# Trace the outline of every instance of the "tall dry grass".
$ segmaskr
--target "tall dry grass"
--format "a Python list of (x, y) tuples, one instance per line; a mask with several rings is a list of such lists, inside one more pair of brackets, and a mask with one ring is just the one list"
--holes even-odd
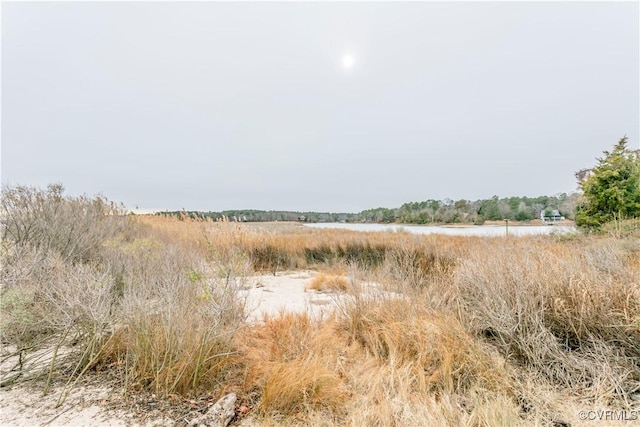
[[(267, 425), (402, 425), (467, 426), (580, 424), (573, 409), (594, 406), (630, 410), (638, 406), (631, 398), (640, 385), (640, 247), (633, 230), (595, 236), (479, 238), (308, 229), (294, 224), (245, 224), (138, 216), (117, 218), (115, 226), (89, 232), (101, 243), (89, 245), (82, 256), (71, 255), (55, 239), (73, 238), (73, 233), (52, 234), (52, 244), (32, 243), (8, 233), (9, 224), (4, 222), (2, 294), (2, 344), (12, 344), (27, 357), (39, 348), (60, 348), (72, 380), (88, 370), (119, 369), (128, 391), (148, 391), (161, 395), (236, 391), (259, 423)], [(243, 304), (237, 293), (247, 275), (257, 271), (276, 275), (286, 269), (313, 268), (325, 273), (315, 287), (341, 286), (345, 271), (347, 283), (380, 282), (384, 289), (368, 293), (366, 286), (353, 286), (339, 299), (336, 314), (320, 320), (289, 312), (252, 324), (243, 323)], [(72, 214), (85, 202), (75, 200), (64, 208)], [(40, 203), (67, 203), (45, 195)], [(34, 219), (50, 209), (37, 209), (26, 217)], [(95, 228), (112, 224), (99, 216)], [(49, 363), (44, 367), (50, 372), (57, 364)]]
[(305, 425), (375, 425), (379, 426), (424, 424), (435, 425), (493, 425), (492, 420), (518, 420), (518, 409), (510, 371), (499, 354), (488, 345), (474, 340), (454, 317), (435, 312), (407, 299), (389, 298), (358, 299), (353, 297), (340, 315), (319, 321), (310, 319), (308, 315), (284, 313), (274, 318), (266, 317), (263, 323), (245, 328), (236, 336), (245, 372), (244, 395), (253, 404), (261, 423), (289, 423)]
[(344, 338), (335, 333), (330, 322), (313, 320), (305, 314), (284, 313), (276, 318), (265, 317), (263, 324), (245, 328), (239, 335), (238, 345), (242, 352), (245, 369), (245, 389), (247, 394), (253, 397), (256, 407), (261, 415), (292, 417), (301, 412), (320, 410), (334, 415), (344, 408), (344, 404), (348, 396), (339, 364), (340, 355), (346, 345)]
[(447, 279), (458, 260), (463, 257), (469, 242), (482, 238), (472, 238), (432, 235), (418, 236), (403, 232), (373, 232), (367, 233), (345, 230), (330, 230), (310, 229), (298, 224), (272, 224), (268, 226), (242, 223), (201, 221), (158, 216), (144, 216), (139, 220), (159, 230), (172, 230), (182, 241), (198, 241), (197, 246), (203, 249), (203, 254), (208, 253), (211, 262), (227, 259), (241, 259), (254, 270), (276, 274), (284, 270), (331, 267), (345, 270), (353, 266), (366, 273), (385, 272), (379, 278), (397, 284), (410, 283), (412, 288), (418, 288), (437, 279)]

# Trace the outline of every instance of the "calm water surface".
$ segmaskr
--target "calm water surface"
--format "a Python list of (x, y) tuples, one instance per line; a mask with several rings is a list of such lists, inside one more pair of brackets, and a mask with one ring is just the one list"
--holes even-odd
[[(311, 228), (332, 229), (342, 229), (367, 232), (384, 231), (394, 232), (397, 231), (404, 231), (416, 234), (438, 234), (464, 236), (487, 236), (489, 237), (506, 235), (506, 227), (502, 225), (460, 226), (430, 226), (387, 224), (367, 224), (345, 223), (315, 223), (304, 225)], [(546, 226), (517, 226), (509, 225), (508, 230), (509, 235), (518, 236), (552, 234), (563, 234), (576, 232), (575, 227), (571, 226), (548, 225)]]

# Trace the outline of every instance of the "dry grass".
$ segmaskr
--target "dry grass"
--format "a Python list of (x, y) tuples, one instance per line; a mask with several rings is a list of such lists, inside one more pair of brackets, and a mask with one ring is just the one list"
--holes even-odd
[(325, 273), (319, 273), (306, 285), (305, 290), (313, 290), (321, 292), (336, 292), (334, 291), (343, 292), (348, 291), (349, 279), (342, 275), (337, 275)]
[[(339, 417), (342, 424), (395, 425), (416, 424), (443, 425), (549, 424), (576, 417), (565, 408), (597, 404), (617, 408), (630, 408), (629, 393), (640, 387), (639, 366), (640, 247), (632, 241), (600, 237), (455, 238), (432, 236), (421, 237), (384, 233), (368, 236), (337, 235), (330, 231), (306, 240), (297, 229), (289, 255), (314, 252), (326, 254), (325, 265), (344, 267), (347, 262), (335, 254), (350, 244), (376, 248), (386, 256), (378, 263), (353, 263), (363, 275), (369, 274), (410, 299), (394, 298), (371, 300), (357, 294), (343, 307), (332, 335), (348, 341), (348, 345), (340, 344), (345, 360), (342, 364), (351, 407), (360, 418)], [(310, 411), (304, 414), (314, 420), (316, 412)], [(340, 412), (331, 404), (333, 414)]]
[(151, 216), (141, 216), (138, 220), (166, 233), (170, 231), (180, 241), (188, 242), (196, 239), (200, 248), (214, 260), (240, 256), (248, 260), (254, 270), (275, 273), (282, 270), (331, 267), (345, 270), (349, 266), (355, 266), (366, 271), (383, 267), (393, 271), (392, 280), (404, 280), (407, 274), (412, 274), (416, 283), (440, 275), (448, 275), (454, 267), (456, 261), (467, 248), (467, 242), (479, 239), (436, 235), (418, 236), (407, 233), (387, 232), (375, 232), (367, 233), (344, 230), (326, 230), (306, 228), (300, 225), (284, 224), (273, 224), (269, 227), (238, 223), (183, 220), (171, 217)]
[(340, 355), (346, 343), (345, 339), (334, 333), (331, 322), (312, 321), (306, 314), (284, 314), (275, 318), (265, 317), (263, 325), (248, 327), (239, 334), (238, 339), (246, 368), (245, 388), (248, 394), (255, 396), (255, 404), (260, 414), (292, 416), (302, 411), (311, 411), (319, 409), (332, 413), (342, 410), (347, 394), (339, 364)]
[[(245, 395), (249, 396), (263, 423), (299, 422), (305, 425), (407, 425), (428, 423), (432, 425), (494, 425), (492, 420), (516, 419), (518, 412), (508, 368), (501, 357), (487, 346), (474, 340), (454, 318), (430, 311), (404, 299), (376, 299), (348, 309), (345, 316), (332, 317), (323, 321), (314, 321), (304, 314), (286, 314), (273, 318), (264, 318), (264, 324), (246, 328), (236, 337), (245, 369)], [(348, 305), (360, 303), (354, 298)]]
[[(193, 396), (203, 390), (236, 391), (262, 425), (430, 425), (439, 426), (553, 425), (564, 421), (579, 425), (574, 408), (637, 409), (629, 395), (640, 388), (640, 247), (634, 233), (568, 237), (475, 238), (307, 229), (293, 224), (261, 225), (210, 222), (157, 217), (131, 217), (128, 224), (93, 233), (103, 240), (81, 256), (65, 257), (62, 247), (3, 242), (2, 339), (28, 353), (43, 345), (75, 343), (74, 376), (90, 368), (120, 370), (128, 390)], [(243, 324), (242, 302), (235, 292), (251, 271), (278, 271), (310, 267), (320, 271), (308, 289), (346, 291), (334, 316), (316, 321), (303, 314), (284, 313), (252, 325)], [(357, 278), (383, 283), (386, 292), (370, 293), (351, 285)]]
[[(189, 235), (195, 228), (168, 227), (162, 230), (131, 217), (119, 216), (100, 207), (110, 205), (101, 199), (66, 198), (57, 192), (44, 193), (28, 188), (15, 191), (7, 190), (12, 204), (3, 204), (2, 277), (1, 329), (3, 342), (15, 346), (18, 362), (11, 372), (2, 372), (1, 383), (10, 378), (28, 378), (58, 369), (66, 373), (71, 386), (90, 369), (111, 368), (121, 370), (127, 390), (150, 390), (163, 397), (173, 393), (188, 394), (218, 385), (234, 353), (231, 344), (236, 329), (244, 320), (242, 301), (237, 296), (238, 282), (235, 269), (222, 276), (213, 271), (206, 259), (207, 250), (194, 235)], [(53, 359), (45, 364), (24, 363), (53, 345)], [(78, 237), (74, 222), (88, 239)], [(28, 219), (35, 226), (23, 226)], [(67, 356), (62, 360), (56, 356), (63, 353)], [(36, 226), (38, 233), (30, 233)], [(28, 364), (30, 373), (23, 369)]]
[(462, 321), (473, 331), (490, 342), (513, 362), (535, 368), (537, 373), (551, 383), (569, 389), (593, 400), (607, 398), (611, 400), (618, 400), (640, 385), (640, 373), (637, 366), (640, 355), (640, 332), (636, 316), (640, 308), (640, 272), (625, 261), (639, 255), (620, 251), (617, 241), (594, 239), (578, 243), (562, 244), (546, 239), (533, 240), (533, 252), (531, 240), (512, 240), (499, 247), (487, 245), (486, 250), (475, 251), (464, 260), (457, 272), (456, 285)]
[[(483, 425), (472, 420), (485, 418), (489, 412), (494, 419), (517, 417), (516, 405), (512, 388), (510, 371), (501, 357), (484, 344), (473, 339), (453, 316), (428, 309), (422, 304), (410, 300), (397, 299), (352, 300), (339, 324), (340, 328), (363, 352), (353, 360), (349, 374), (349, 382), (355, 396), (355, 410), (360, 418), (352, 417), (348, 423), (354, 426), (363, 421), (366, 425)], [(495, 399), (510, 403), (497, 411), (487, 409)]]
[(341, 325), (351, 339), (358, 343), (367, 353), (391, 368), (400, 371), (405, 370), (412, 381), (397, 392), (426, 394), (433, 393), (462, 393), (473, 388), (480, 388), (491, 391), (508, 389), (509, 382), (502, 367), (495, 361), (495, 355), (489, 352), (486, 347), (477, 342), (464, 329), (458, 320), (453, 316), (431, 310), (423, 305), (404, 299), (355, 300), (344, 310), (346, 314), (342, 320)]

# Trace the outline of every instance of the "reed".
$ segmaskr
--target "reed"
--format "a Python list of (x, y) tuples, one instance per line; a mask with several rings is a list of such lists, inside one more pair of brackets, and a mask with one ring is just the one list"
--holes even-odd
[[(123, 216), (113, 221), (82, 219), (90, 240), (85, 243), (42, 245), (46, 230), (35, 236), (5, 232), (2, 244), (1, 338), (27, 361), (49, 347), (57, 349), (44, 365), (46, 372), (66, 372), (70, 386), (82, 374), (118, 370), (128, 392), (189, 396), (232, 389), (238, 393), (260, 425), (440, 425), (444, 426), (547, 425), (564, 422), (579, 425), (576, 408), (595, 407), (633, 410), (632, 394), (640, 388), (640, 246), (630, 223), (598, 236), (486, 238), (308, 229), (296, 224), (246, 224), (148, 216)], [(272, 273), (301, 268), (318, 270), (308, 289), (342, 291), (336, 313), (314, 320), (305, 314), (284, 313), (248, 325), (244, 320), (244, 306), (238, 292), (248, 274)], [(52, 216), (47, 203), (66, 203), (52, 196), (31, 208), (28, 190), (20, 190), (12, 203), (29, 212), (13, 211), (2, 218), (52, 218), (66, 225), (70, 219)], [(83, 199), (64, 206), (70, 214), (83, 215)], [(383, 285), (374, 292), (352, 284), (370, 281)], [(64, 232), (48, 235), (64, 243)], [(25, 377), (35, 364), (24, 363)]]

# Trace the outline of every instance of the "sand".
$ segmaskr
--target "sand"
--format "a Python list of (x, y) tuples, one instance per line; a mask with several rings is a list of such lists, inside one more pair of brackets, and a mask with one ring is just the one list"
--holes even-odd
[(115, 427), (126, 426), (128, 421), (132, 421), (132, 415), (119, 411), (109, 411), (104, 407), (106, 402), (111, 401), (115, 392), (99, 385), (90, 387), (83, 386), (73, 389), (66, 400), (60, 407), (56, 408), (57, 401), (63, 391), (62, 387), (55, 388), (48, 395), (44, 396), (42, 386), (34, 386), (27, 383), (0, 390), (0, 426), (28, 427), (37, 426), (84, 426)]
[(316, 318), (326, 315), (335, 308), (337, 302), (343, 298), (340, 294), (329, 292), (320, 292), (313, 290), (305, 290), (305, 288), (317, 273), (309, 270), (292, 272), (285, 272), (275, 275), (265, 275), (251, 276), (247, 278), (248, 288), (242, 291), (241, 295), (246, 297), (246, 308), (249, 323), (261, 320), (264, 315), (274, 316), (282, 312), (300, 313), (305, 312)]

